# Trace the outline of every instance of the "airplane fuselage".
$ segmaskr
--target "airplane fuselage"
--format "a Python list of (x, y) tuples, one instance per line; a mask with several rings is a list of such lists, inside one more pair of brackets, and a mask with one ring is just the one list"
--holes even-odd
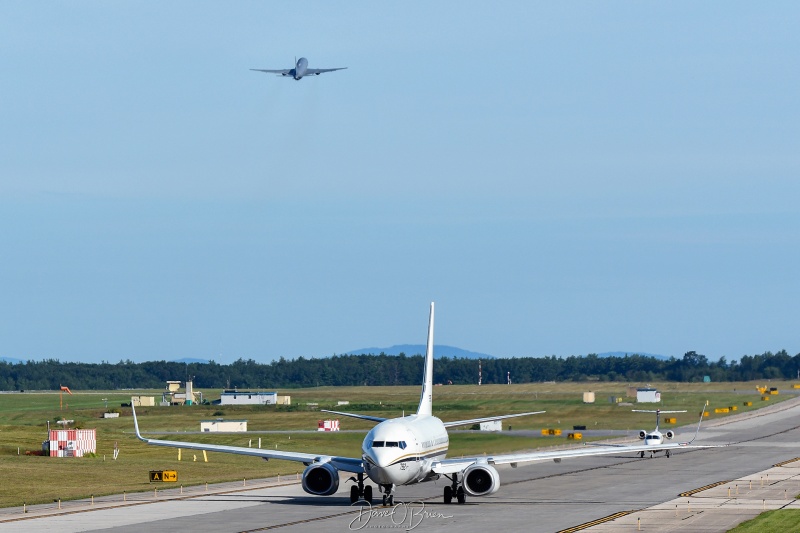
[(445, 427), (439, 418), (431, 416), (420, 417), (416, 414), (381, 422), (367, 434), (362, 445), (362, 455), (367, 476), (376, 483), (382, 485), (405, 485), (430, 480), (434, 475), (431, 466), (434, 461), (444, 459), (449, 445), (449, 438)]
[(649, 446), (657, 446), (661, 445), (664, 441), (663, 435), (660, 432), (657, 431), (646, 434), (644, 441), (645, 444)]
[(306, 58), (302, 57), (296, 62), (294, 71), (291, 73), (294, 79), (299, 80), (306, 74), (308, 67), (308, 62)]

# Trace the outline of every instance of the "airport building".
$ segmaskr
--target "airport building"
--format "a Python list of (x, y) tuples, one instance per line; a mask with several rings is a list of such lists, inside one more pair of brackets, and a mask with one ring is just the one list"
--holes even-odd
[(661, 400), (661, 396), (657, 389), (651, 388), (638, 388), (636, 396), (638, 403), (659, 403)]
[(247, 420), (229, 420), (217, 419), (215, 420), (201, 421), (200, 426), (201, 431), (206, 432), (247, 432)]
[(220, 402), (221, 405), (273, 405), (277, 404), (278, 396), (276, 392), (261, 392), (239, 391), (225, 391), (221, 393)]
[(155, 406), (155, 396), (131, 396), (131, 403), (134, 407), (149, 406)]

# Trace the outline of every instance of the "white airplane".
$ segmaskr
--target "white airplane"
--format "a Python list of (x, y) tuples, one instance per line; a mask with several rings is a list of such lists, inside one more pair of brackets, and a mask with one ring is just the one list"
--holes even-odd
[[(684, 410), (678, 411), (668, 411), (658, 409), (654, 410), (632, 410), (632, 412), (656, 413), (656, 427), (654, 431), (648, 433), (644, 430), (640, 430), (638, 434), (640, 440), (644, 440), (645, 444), (654, 448), (650, 452), (652, 458), (657, 452), (661, 451), (665, 452), (666, 457), (670, 457), (670, 448), (664, 446), (664, 439), (671, 440), (676, 436), (673, 431), (669, 430), (662, 434), (659, 430), (659, 414), (682, 413), (688, 412)], [(640, 451), (640, 457), (644, 459), (645, 451)], [(701, 422), (704, 415), (701, 412)], [(705, 405), (702, 410), (705, 411)]]
[[(420, 403), (416, 414), (390, 419), (365, 415), (330, 411), (325, 412), (372, 421), (378, 423), (366, 436), (362, 444), (361, 457), (347, 457), (199, 443), (146, 439), (140, 433), (135, 411), (132, 406), (136, 437), (151, 445), (229, 453), (299, 462), (306, 466), (302, 478), (302, 488), (309, 494), (323, 496), (332, 495), (339, 489), (340, 471), (356, 474), (347, 481), (353, 481), (350, 491), (350, 502), (354, 503), (361, 499), (371, 503), (373, 499), (373, 487), (365, 484), (365, 476), (375, 483), (383, 494), (383, 505), (392, 505), (394, 492), (397, 486), (437, 480), (443, 476), (451, 481), (444, 489), (444, 502), (450, 504), (454, 498), (460, 503), (464, 503), (467, 495), (484, 496), (495, 493), (500, 485), (500, 477), (494, 466), (507, 464), (514, 468), (520, 463), (548, 460), (559, 462), (564, 458), (610, 454), (631, 451), (651, 450), (650, 445), (612, 446), (584, 446), (572, 449), (544, 452), (529, 452), (446, 459), (449, 441), (447, 428), (543, 413), (544, 411), (522, 413), (446, 422), (432, 415), (434, 303), (431, 303), (427, 343)], [(694, 447), (689, 443), (669, 444), (665, 447)]]
[(638, 435), (639, 439), (644, 441), (644, 445), (626, 445), (594, 443), (587, 443), (592, 446), (613, 447), (621, 452), (632, 451), (639, 453), (640, 457), (644, 459), (645, 453), (651, 453), (650, 458), (654, 457), (656, 453), (664, 451), (666, 457), (670, 457), (670, 450), (680, 448), (705, 448), (720, 447), (716, 445), (692, 445), (699, 432), (700, 426), (705, 414), (705, 407), (704, 405), (694, 437), (689, 442), (669, 443), (665, 443), (664, 440), (671, 440), (675, 437), (675, 433), (671, 429), (662, 434), (659, 429), (659, 415), (673, 413), (685, 413), (685, 410), (678, 411), (654, 410), (632, 410), (632, 412), (656, 413), (656, 427), (654, 431), (648, 432), (644, 430), (639, 430)]
[(280, 69), (276, 70), (260, 69), (251, 69), (249, 70), (267, 73), (273, 73), (285, 77), (291, 77), (295, 80), (301, 80), (304, 76), (317, 75), (323, 73), (346, 69), (346, 67), (327, 69), (309, 69), (307, 58), (302, 57), (295, 62), (295, 68), (291, 69)]

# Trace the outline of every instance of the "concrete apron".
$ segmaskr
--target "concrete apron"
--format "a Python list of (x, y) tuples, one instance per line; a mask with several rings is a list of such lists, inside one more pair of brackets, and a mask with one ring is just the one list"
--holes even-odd
[(698, 488), (681, 494), (678, 498), (649, 508), (633, 511), (622, 516), (614, 515), (607, 520), (588, 527), (577, 526), (566, 531), (605, 532), (632, 531), (664, 532), (687, 531), (704, 533), (725, 532), (742, 522), (753, 518), (765, 511), (779, 509), (800, 509), (800, 500), (794, 499), (800, 492), (800, 457), (763, 471), (734, 480), (722, 480), (717, 484)]

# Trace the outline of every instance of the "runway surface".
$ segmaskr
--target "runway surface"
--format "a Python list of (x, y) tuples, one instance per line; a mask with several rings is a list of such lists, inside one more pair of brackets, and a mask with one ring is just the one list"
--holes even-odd
[[(487, 533), (491, 527), (504, 531), (556, 532), (584, 525), (616, 513), (640, 512), (626, 516), (630, 523), (643, 510), (661, 505), (662, 515), (649, 523), (662, 523), (675, 515), (666, 531), (698, 531), (699, 514), (697, 510), (672, 510), (672, 504), (681, 492), (749, 476), (752, 490), (752, 477), (780, 462), (800, 457), (800, 397), (755, 412), (705, 424), (697, 441), (707, 444), (734, 444), (723, 448), (675, 451), (671, 458), (659, 457), (651, 459), (625, 455), (566, 460), (561, 463), (535, 463), (515, 469), (500, 467), (501, 487), (492, 497), (468, 498), (466, 505), (441, 503), (444, 482), (397, 488), (396, 501), (409, 503), (392, 508), (349, 506), (348, 489), (343, 480), (338, 493), (331, 497), (309, 497), (294, 480), (273, 481), (253, 489), (232, 488), (221, 493), (194, 496), (160, 495), (157, 500), (144, 494), (142, 501), (132, 501), (72, 507), (67, 515), (52, 509), (32, 509), (30, 514), (0, 514), (0, 531), (56, 530), (62, 533), (84, 531), (112, 531), (116, 533), (194, 531), (234, 532), (271, 530), (320, 532), (385, 529)], [(794, 479), (794, 469), (800, 474), (800, 461), (792, 471), (788, 466), (763, 487), (764, 503), (793, 499), (794, 494), (785, 494), (779, 485), (769, 486), (781, 476), (787, 482)], [(728, 526), (709, 526), (702, 531), (725, 531)], [(715, 493), (725, 500), (725, 485), (718, 486)], [(612, 525), (589, 530), (614, 531)], [(694, 430), (685, 427), (679, 435), (685, 436)], [(704, 510), (707, 518), (714, 512), (710, 506)], [(743, 519), (760, 512), (754, 508)]]

